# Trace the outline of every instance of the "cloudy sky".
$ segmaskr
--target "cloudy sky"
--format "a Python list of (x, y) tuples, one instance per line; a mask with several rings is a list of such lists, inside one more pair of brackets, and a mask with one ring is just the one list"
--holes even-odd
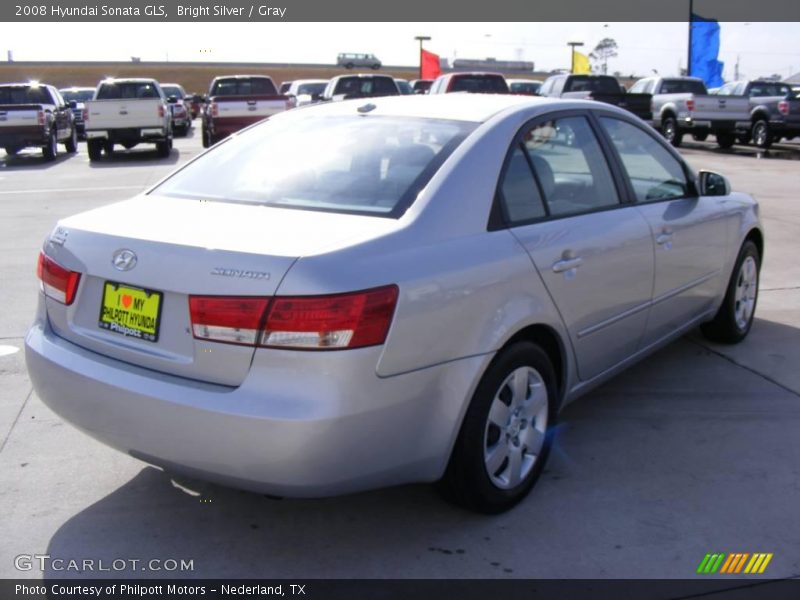
[[(688, 29), (685, 23), (225, 23), (174, 22), (168, 23), (30, 23), (6, 24), (0, 43), (1, 59), (11, 50), (15, 60), (129, 60), (132, 55), (147, 61), (297, 62), (334, 63), (338, 52), (372, 52), (388, 65), (415, 65), (417, 60), (416, 34), (432, 36), (426, 47), (446, 58), (486, 58), (533, 61), (538, 71), (569, 67), (570, 56), (566, 41), (584, 41), (587, 54), (604, 36), (615, 39), (619, 47), (619, 56), (609, 61), (609, 73), (646, 75), (655, 70), (664, 75), (673, 75), (686, 64)], [(800, 70), (800, 28), (798, 23), (722, 23), (720, 60), (725, 62), (724, 78), (732, 80), (737, 59), (741, 77), (756, 77), (777, 74), (786, 77)]]

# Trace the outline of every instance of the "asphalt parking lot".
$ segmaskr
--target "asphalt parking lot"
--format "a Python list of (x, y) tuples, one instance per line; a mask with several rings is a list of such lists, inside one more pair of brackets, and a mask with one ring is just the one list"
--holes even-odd
[[(83, 142), (77, 155), (61, 155), (54, 163), (44, 163), (37, 151), (10, 158), (0, 152), (0, 512), (0, 577), (161, 576), (216, 577), (375, 577), (688, 578), (707, 552), (773, 552), (766, 577), (800, 576), (800, 261), (798, 257), (800, 144), (785, 144), (767, 153), (737, 146), (734, 151), (720, 151), (711, 143), (687, 143), (681, 151), (693, 166), (728, 174), (735, 188), (758, 196), (766, 232), (766, 249), (756, 321), (748, 340), (736, 347), (713, 346), (695, 333), (674, 343), (572, 405), (563, 413), (548, 468), (531, 496), (512, 512), (494, 517), (477, 516), (446, 505), (430, 486), (414, 485), (326, 500), (280, 500), (193, 481), (180, 480), (106, 447), (60, 421), (34, 394), (24, 366), (23, 339), (32, 318), (37, 291), (36, 258), (41, 242), (58, 218), (132, 196), (202, 150), (198, 132), (177, 140), (169, 160), (159, 160), (148, 146), (120, 153), (112, 160), (90, 164)], [(193, 560), (194, 571), (80, 572), (15, 568), (14, 557), (25, 554), (67, 559)]]

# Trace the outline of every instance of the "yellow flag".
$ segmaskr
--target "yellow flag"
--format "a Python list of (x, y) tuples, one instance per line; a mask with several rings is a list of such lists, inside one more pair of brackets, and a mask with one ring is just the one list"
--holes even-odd
[(589, 60), (588, 56), (573, 50), (573, 74), (591, 74), (591, 69)]

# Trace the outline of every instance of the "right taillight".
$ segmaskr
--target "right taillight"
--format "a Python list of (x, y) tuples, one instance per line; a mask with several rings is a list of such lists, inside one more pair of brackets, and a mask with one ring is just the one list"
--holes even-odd
[(84, 122), (88, 122), (89, 116), (89, 114), (88, 109), (83, 109), (82, 114), (82, 118)]
[(218, 105), (216, 102), (212, 102), (210, 106), (211, 114), (212, 117), (218, 117), (219, 111)]
[(38, 124), (40, 126), (44, 126), (45, 124), (45, 114), (44, 112), (40, 110), (37, 114)]
[(46, 296), (54, 299), (66, 305), (71, 305), (74, 301), (80, 279), (80, 273), (64, 268), (42, 252), (40, 251), (37, 268), (37, 274), (41, 282), (42, 290)]
[(781, 100), (778, 104), (778, 109), (780, 113), (784, 115), (788, 115), (790, 111), (789, 101), (785, 100)]
[(263, 298), (257, 297), (190, 296), (189, 303), (193, 334), (195, 338), (226, 343), (277, 348), (323, 350), (354, 348), (383, 344), (386, 338), (398, 298), (398, 286), (392, 285), (363, 291), (334, 295)]

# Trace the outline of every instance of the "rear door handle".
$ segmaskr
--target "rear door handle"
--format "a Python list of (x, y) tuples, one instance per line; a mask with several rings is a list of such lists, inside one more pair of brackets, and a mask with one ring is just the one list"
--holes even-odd
[(564, 259), (558, 261), (552, 265), (552, 270), (557, 273), (559, 273), (580, 267), (583, 263), (583, 259), (579, 257)]

